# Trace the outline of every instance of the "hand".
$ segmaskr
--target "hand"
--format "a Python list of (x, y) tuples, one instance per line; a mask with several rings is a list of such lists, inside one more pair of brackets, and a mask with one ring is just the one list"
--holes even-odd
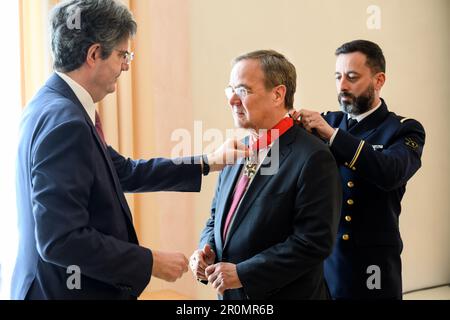
[(205, 273), (205, 269), (210, 265), (214, 263), (216, 257), (214, 252), (211, 248), (209, 244), (205, 244), (204, 248), (201, 251), (200, 249), (195, 251), (190, 258), (190, 267), (193, 274), (196, 279), (207, 280)]
[(243, 287), (237, 273), (236, 265), (231, 263), (217, 263), (206, 268), (205, 272), (209, 282), (216, 291), (221, 295), (223, 295), (224, 291), (228, 289), (234, 289)]
[(248, 157), (250, 153), (249, 148), (245, 145), (236, 139), (227, 139), (218, 149), (211, 153), (207, 155), (210, 168), (210, 171), (219, 171), (223, 169), (227, 165), (236, 163), (239, 158)]
[(322, 138), (328, 141), (330, 140), (333, 134), (336, 129), (331, 127), (325, 120), (321, 115), (321, 114), (315, 111), (306, 110), (302, 109), (298, 111), (290, 111), (291, 116), (295, 119), (299, 119), (305, 129), (311, 133), (314, 128), (318, 135)]
[(188, 271), (188, 260), (182, 253), (174, 252), (152, 251), (153, 257), (153, 262), (152, 275), (156, 277), (169, 282), (173, 282), (180, 278), (184, 273)]

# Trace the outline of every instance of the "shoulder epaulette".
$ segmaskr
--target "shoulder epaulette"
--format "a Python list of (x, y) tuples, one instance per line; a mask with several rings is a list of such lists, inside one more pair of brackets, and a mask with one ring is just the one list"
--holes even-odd
[(400, 123), (403, 123), (408, 120), (411, 120), (411, 118), (405, 117), (406, 118), (402, 118), (400, 121)]

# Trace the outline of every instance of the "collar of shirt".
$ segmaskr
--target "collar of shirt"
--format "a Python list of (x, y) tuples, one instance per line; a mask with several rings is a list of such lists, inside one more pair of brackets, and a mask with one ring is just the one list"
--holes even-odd
[(354, 118), (353, 119), (357, 120), (358, 123), (368, 116), (374, 112), (380, 107), (382, 103), (381, 98), (380, 101), (378, 105), (374, 108), (373, 108), (366, 112), (362, 114), (356, 116), (348, 114), (347, 113), (348, 119)]
[[(265, 147), (258, 150), (257, 161), (257, 167), (256, 172), (258, 172), (262, 163), (263, 163), (269, 152), (269, 151), (275, 142), (277, 140), (273, 141), (272, 142), (272, 143)], [(283, 118), (290, 117), (289, 112), (287, 112), (284, 116)], [(253, 177), (252, 177), (249, 184), (250, 186), (250, 184), (253, 179)], [(251, 136), (248, 138), (251, 139)]]
[(68, 85), (72, 90), (78, 99), (85, 109), (89, 116), (93, 124), (95, 125), (95, 105), (91, 96), (85, 88), (84, 88), (78, 83), (67, 75), (63, 73), (59, 72), (55, 73), (62, 78)]

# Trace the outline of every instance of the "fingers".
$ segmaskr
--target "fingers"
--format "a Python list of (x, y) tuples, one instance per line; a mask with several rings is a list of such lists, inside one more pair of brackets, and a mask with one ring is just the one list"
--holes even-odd
[(238, 159), (250, 156), (248, 147), (241, 143), (236, 139), (227, 139), (221, 146), (221, 147), (209, 154), (207, 156), (209, 163), (210, 168), (210, 172), (219, 171), (223, 169), (227, 165), (231, 165), (236, 163)]
[(188, 260), (184, 254), (180, 253), (178, 253), (177, 256), (177, 260), (175, 263), (174, 272), (172, 276), (172, 282), (182, 277), (182, 275), (188, 271)]
[(222, 295), (223, 295), (224, 292), (226, 287), (225, 284), (225, 280), (223, 277), (222, 273), (220, 273), (212, 284), (213, 289), (215, 290)]
[(302, 109), (298, 112), (300, 121), (306, 130), (310, 132), (314, 129), (320, 124), (320, 120), (322, 119), (321, 115), (318, 112)]
[[(205, 270), (205, 274), (208, 278), (213, 275), (216, 268), (216, 265), (210, 265), (212, 266), (208, 266)], [(216, 278), (212, 279), (215, 280), (215, 279)]]
[(152, 275), (156, 277), (164, 280), (169, 282), (173, 282), (182, 277), (183, 274), (188, 271), (188, 260), (183, 253), (158, 251), (155, 250), (152, 252), (153, 256)]
[(196, 279), (205, 280), (207, 281), (207, 278), (204, 271), (205, 270), (201, 271), (200, 269), (196, 272), (195, 277)]
[(207, 278), (205, 274), (205, 269), (199, 267), (198, 266), (195, 270), (194, 274), (195, 278), (203, 280), (207, 280)]
[(233, 164), (235, 163), (241, 158), (249, 157), (250, 153), (250, 149), (246, 145), (242, 143), (236, 138), (232, 139), (226, 140), (229, 141), (227, 145), (228, 147), (226, 151), (225, 158), (225, 164)]
[(243, 143), (236, 139), (235, 140), (235, 148), (237, 151), (237, 156), (238, 158), (243, 157), (248, 157), (250, 154), (250, 150), (247, 145), (243, 144)]
[(293, 110), (289, 112), (292, 118), (295, 120), (299, 119), (300, 115), (301, 115), (300, 111), (294, 110)]
[[(208, 280), (205, 274), (205, 270), (209, 264), (214, 262), (215, 256), (214, 252), (209, 245), (205, 245), (204, 250), (196, 250), (192, 255), (189, 262), (189, 265), (195, 278), (203, 280)], [(208, 264), (208, 259), (212, 261)]]
[(205, 262), (204, 268), (213, 263), (214, 263), (215, 259), (215, 254), (214, 250), (209, 246), (211, 245), (206, 244), (203, 249), (203, 251)]
[(209, 244), (205, 244), (203, 248), (203, 252), (207, 255), (210, 255), (212, 251), (211, 246)]
[(205, 271), (205, 273), (207, 277), (208, 282), (212, 285), (213, 289), (217, 291), (219, 294), (223, 295), (224, 292), (227, 288), (227, 280), (225, 274), (226, 272), (222, 270), (221, 265), (219, 262), (218, 264), (212, 265), (208, 267)]
[(204, 270), (208, 267), (208, 264), (203, 260), (197, 262), (199, 263), (197, 264), (199, 269)]
[(185, 273), (189, 270), (188, 265), (189, 265), (189, 261), (186, 256), (183, 255), (183, 273)]

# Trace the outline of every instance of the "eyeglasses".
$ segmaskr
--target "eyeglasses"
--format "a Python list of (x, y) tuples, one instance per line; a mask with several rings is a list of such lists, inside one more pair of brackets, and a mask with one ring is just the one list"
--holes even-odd
[(134, 52), (130, 52), (116, 49), (114, 49), (120, 53), (125, 61), (125, 63), (129, 65), (134, 58)]
[(249, 90), (248, 92), (247, 88), (241, 86), (236, 88), (232, 87), (233, 86), (229, 86), (225, 88), (225, 94), (227, 98), (228, 99), (230, 100), (235, 93), (242, 101), (249, 93)]

